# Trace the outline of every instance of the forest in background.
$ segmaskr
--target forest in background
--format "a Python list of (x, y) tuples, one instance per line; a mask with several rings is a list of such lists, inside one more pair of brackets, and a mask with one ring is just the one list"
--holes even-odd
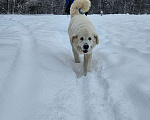
[[(61, 15), (65, 14), (65, 0), (0, 0), (0, 14), (57, 14)], [(100, 14), (102, 10), (103, 12), (103, 14), (128, 14), (126, 13), (133, 14), (150, 14), (150, 0), (90, 0), (91, 2), (91, 10), (90, 8), (89, 14)]]

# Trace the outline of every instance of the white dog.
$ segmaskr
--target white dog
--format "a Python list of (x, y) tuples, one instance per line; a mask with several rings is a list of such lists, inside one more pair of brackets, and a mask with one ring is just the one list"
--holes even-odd
[(92, 55), (92, 51), (96, 44), (99, 44), (99, 41), (98, 36), (94, 27), (90, 21), (89, 21), (88, 17), (79, 13), (79, 8), (81, 12), (84, 13), (89, 11), (91, 4), (89, 0), (75, 0), (70, 9), (71, 20), (70, 23), (68, 30), (68, 32), (70, 39), (70, 43), (71, 43), (74, 56), (75, 60), (76, 63), (80, 63), (79, 53), (80, 54), (84, 54), (84, 75), (86, 76), (88, 71), (90, 71), (90, 67)]

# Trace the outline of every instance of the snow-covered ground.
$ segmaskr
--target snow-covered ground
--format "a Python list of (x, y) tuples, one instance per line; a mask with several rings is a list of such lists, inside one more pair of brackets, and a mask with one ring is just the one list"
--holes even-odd
[(144, 15), (137, 16), (133, 15), (107, 15), (103, 16), (97, 15), (90, 15), (88, 16), (94, 25), (99, 36), (100, 44), (95, 49), (93, 53), (92, 66), (92, 71), (87, 76), (83, 76), (83, 62), (79, 63), (75, 63), (73, 57), (67, 31), (70, 18), (66, 16), (46, 15), (0, 15), (0, 120), (150, 120), (150, 15)]

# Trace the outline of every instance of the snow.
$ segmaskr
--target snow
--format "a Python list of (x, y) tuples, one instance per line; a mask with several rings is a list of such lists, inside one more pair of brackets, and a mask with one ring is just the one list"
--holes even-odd
[(101, 43), (93, 50), (92, 71), (85, 76), (83, 76), (83, 59), (81, 63), (75, 63), (72, 52), (67, 31), (70, 18), (64, 15), (0, 15), (0, 120), (149, 120), (150, 118), (150, 38), (150, 15), (102, 15), (88, 15), (89, 18), (96, 28)]

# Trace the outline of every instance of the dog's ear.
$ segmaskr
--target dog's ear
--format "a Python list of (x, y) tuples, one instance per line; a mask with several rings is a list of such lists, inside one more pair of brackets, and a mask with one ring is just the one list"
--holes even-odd
[(72, 38), (72, 43), (74, 43), (76, 38), (79, 37), (77, 35), (73, 35)]
[(94, 37), (96, 39), (96, 43), (98, 46), (99, 43), (99, 39), (97, 34), (95, 34)]

